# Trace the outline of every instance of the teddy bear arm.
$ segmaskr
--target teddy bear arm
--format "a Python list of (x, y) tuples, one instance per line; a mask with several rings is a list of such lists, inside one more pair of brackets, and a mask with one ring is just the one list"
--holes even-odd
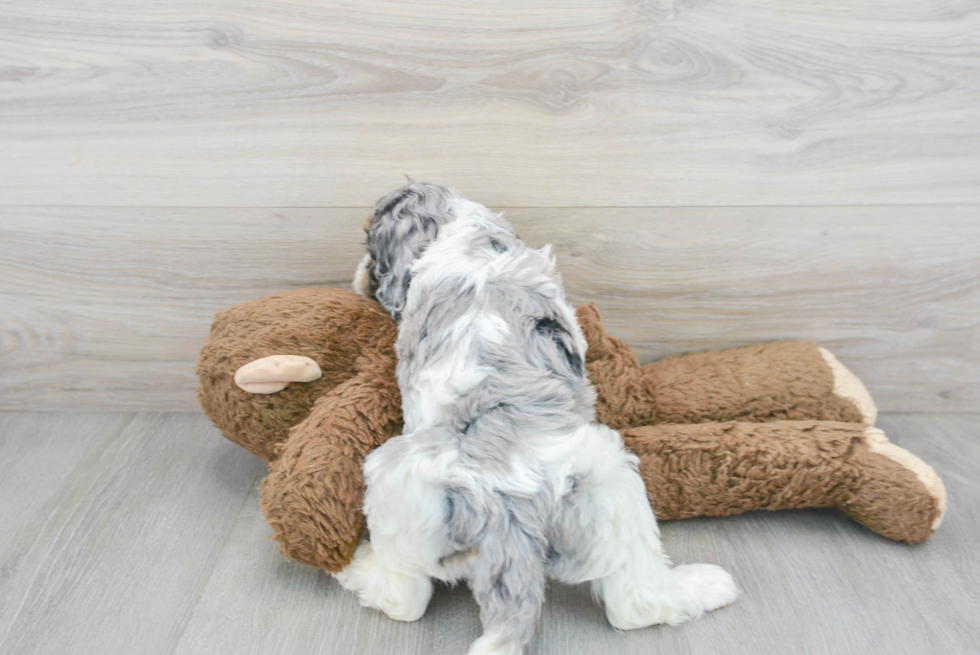
[(332, 572), (340, 572), (350, 561), (365, 524), (361, 510), (364, 494), (362, 467), (364, 458), (375, 448), (401, 430), (400, 401), (395, 384), (366, 379), (362, 376), (342, 385), (316, 403), (309, 417), (292, 429), (276, 460), (270, 464), (270, 473), (262, 483), (261, 496), (262, 508), (283, 554), (309, 565)]
[(643, 367), (650, 395), (656, 400), (660, 421), (671, 423), (693, 423), (716, 421), (764, 422), (778, 420), (814, 420), (862, 423), (872, 425), (877, 417), (874, 403), (863, 384), (828, 351), (811, 342), (782, 341), (768, 344), (671, 356)]
[(352, 445), (329, 441), (301, 433), (288, 441), (277, 459), (270, 464), (270, 472), (261, 484), (261, 506), (282, 554), (307, 565), (333, 572), (339, 572), (351, 559), (365, 524), (364, 517), (358, 509), (363, 500), (364, 491), (359, 466), (361, 459)]
[(909, 452), (890, 443), (879, 429), (852, 423), (812, 421), (777, 421), (766, 423), (741, 423), (735, 422), (649, 426), (621, 431), (625, 443), (640, 458), (640, 470), (656, 516), (661, 519), (730, 515), (750, 510), (822, 507), (838, 507), (867, 528), (888, 538), (917, 544), (935, 532), (946, 511), (946, 492), (934, 470)]

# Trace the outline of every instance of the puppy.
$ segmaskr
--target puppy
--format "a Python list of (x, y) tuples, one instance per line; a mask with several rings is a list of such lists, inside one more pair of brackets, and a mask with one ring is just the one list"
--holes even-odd
[(479, 605), (484, 631), (469, 654), (520, 654), (531, 637), (543, 602), (546, 577), (567, 583), (589, 582), (615, 628), (629, 630), (661, 623), (676, 624), (732, 602), (738, 593), (730, 575), (716, 565), (698, 564), (672, 567), (659, 542), (659, 532), (634, 455), (627, 452), (617, 431), (595, 423), (595, 394), (584, 369), (586, 342), (567, 302), (549, 249), (528, 249), (503, 218), (445, 186), (411, 182), (380, 199), (367, 229), (367, 253), (356, 274), (355, 289), (376, 298), (399, 322), (397, 377), (403, 398), (404, 432), (374, 451), (365, 461), (365, 510), (370, 538), (359, 545), (352, 563), (336, 577), (365, 604), (399, 621), (420, 619), (432, 595), (432, 578), (449, 582), (466, 579)]

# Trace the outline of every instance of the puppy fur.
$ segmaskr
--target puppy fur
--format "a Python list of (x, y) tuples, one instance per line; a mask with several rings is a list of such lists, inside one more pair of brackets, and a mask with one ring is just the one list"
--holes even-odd
[(394, 619), (412, 621), (422, 616), (432, 594), (432, 578), (449, 582), (466, 579), (479, 605), (484, 632), (468, 653), (520, 654), (531, 637), (543, 603), (546, 577), (568, 583), (590, 582), (612, 625), (625, 630), (661, 623), (676, 624), (732, 602), (738, 593), (730, 575), (717, 566), (700, 564), (672, 567), (660, 544), (658, 531), (636, 463), (616, 431), (595, 423), (595, 393), (584, 371), (586, 344), (571, 307), (567, 303), (550, 249), (528, 249), (503, 218), (445, 186), (411, 182), (380, 199), (367, 231), (367, 253), (358, 270), (354, 288), (376, 298), (399, 322), (397, 375), (404, 405), (405, 431), (376, 450), (365, 460), (365, 506), (370, 538), (361, 543), (350, 566), (336, 576), (343, 586), (355, 592), (363, 605), (381, 610)]

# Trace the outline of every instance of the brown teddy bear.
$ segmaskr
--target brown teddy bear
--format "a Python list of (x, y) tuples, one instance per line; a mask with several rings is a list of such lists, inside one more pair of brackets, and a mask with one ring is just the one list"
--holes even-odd
[[(588, 342), (587, 369), (598, 394), (597, 420), (620, 430), (627, 445), (640, 457), (640, 470), (658, 519), (733, 514), (749, 510), (837, 506), (868, 528), (889, 538), (917, 544), (931, 535), (944, 517), (946, 498), (941, 480), (927, 464), (892, 443), (873, 425), (877, 412), (864, 386), (827, 351), (810, 342), (786, 342), (669, 357), (643, 367), (626, 344), (606, 334), (594, 304), (579, 307), (578, 318)], [(200, 405), (226, 437), (269, 462), (271, 470), (262, 485), (262, 507), (284, 555), (335, 573), (349, 563), (364, 527), (362, 463), (367, 454), (401, 430), (401, 399), (395, 378), (397, 326), (377, 303), (344, 289), (309, 289), (285, 292), (242, 303), (217, 315), (198, 363)]]

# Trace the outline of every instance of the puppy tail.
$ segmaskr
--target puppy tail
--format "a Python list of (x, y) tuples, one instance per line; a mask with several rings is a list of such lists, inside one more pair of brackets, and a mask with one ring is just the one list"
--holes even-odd
[(470, 574), (469, 583), (480, 609), (484, 633), (471, 647), (468, 655), (489, 654), (519, 655), (532, 636), (544, 601), (546, 542), (543, 532), (535, 526), (539, 523), (530, 501), (504, 496), (493, 498), (489, 521), (476, 542), (477, 551), (476, 558)]

